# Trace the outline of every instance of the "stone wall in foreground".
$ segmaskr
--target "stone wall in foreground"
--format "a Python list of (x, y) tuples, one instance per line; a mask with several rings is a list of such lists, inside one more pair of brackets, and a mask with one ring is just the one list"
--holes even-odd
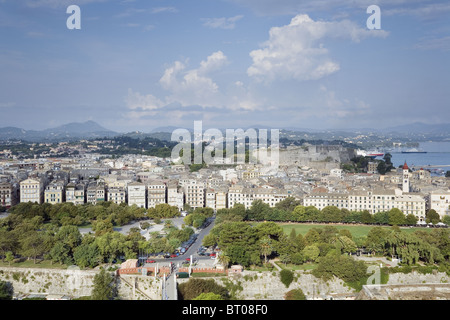
[[(100, 270), (57, 269), (24, 268), (4, 267), (0, 269), (0, 280), (12, 283), (14, 291), (14, 295), (41, 294), (46, 295), (64, 295), (72, 297), (90, 296), (94, 285), (94, 277)], [(161, 279), (149, 276), (135, 275), (122, 275), (115, 278), (118, 289), (119, 296), (123, 299), (128, 300), (161, 300)]]

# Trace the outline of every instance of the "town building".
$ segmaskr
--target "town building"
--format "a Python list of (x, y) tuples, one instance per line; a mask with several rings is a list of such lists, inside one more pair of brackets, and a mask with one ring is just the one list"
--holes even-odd
[(107, 193), (107, 200), (116, 203), (114, 204), (119, 204), (126, 203), (126, 192), (124, 188), (120, 187), (115, 187), (109, 188), (108, 186)]
[(3, 182), (1, 183), (0, 184), (0, 206), (8, 208), (16, 204), (16, 192), (13, 184), (12, 184), (8, 182)]
[(181, 188), (176, 181), (170, 181), (167, 185), (167, 202), (169, 205), (177, 207), (180, 211), (183, 210), (184, 202), (184, 193)]
[(446, 216), (450, 215), (450, 191), (442, 192), (444, 191), (435, 191), (430, 193), (429, 202), (429, 207), (430, 209), (434, 209), (439, 215), (441, 220)]
[(150, 180), (147, 184), (147, 208), (153, 208), (158, 204), (167, 203), (166, 196), (166, 189), (167, 189), (166, 185), (163, 181), (157, 180)]
[(51, 181), (46, 187), (44, 193), (44, 201), (45, 203), (56, 204), (61, 203), (65, 200), (64, 198), (65, 194), (64, 183), (63, 181)]
[(205, 205), (205, 192), (206, 186), (205, 182), (192, 179), (184, 185), (185, 191), (186, 199), (186, 204), (193, 208), (202, 207), (206, 206)]
[(66, 185), (66, 202), (74, 203), (76, 205), (81, 205), (85, 203), (86, 201), (86, 189), (84, 184), (80, 184), (80, 183), (76, 184), (74, 183), (70, 183)]
[(274, 188), (265, 188), (261, 187), (257, 188), (248, 188), (238, 185), (236, 185), (229, 188), (228, 193), (228, 206), (231, 208), (237, 203), (245, 204), (244, 205), (246, 209), (250, 208), (254, 200), (261, 200), (266, 203), (273, 207), (279, 202), (285, 199), (289, 196), (288, 192), (285, 190)]
[(136, 182), (132, 182), (127, 185), (128, 197), (128, 205), (133, 206), (131, 205), (135, 205), (141, 208), (146, 208), (147, 203), (146, 196), (146, 186), (144, 183)]
[(30, 202), (35, 203), (42, 204), (44, 200), (44, 185), (41, 179), (37, 178), (35, 179), (29, 178), (20, 182), (20, 202), (23, 203)]
[(105, 201), (106, 201), (106, 192), (105, 185), (103, 181), (95, 181), (90, 183), (89, 182), (86, 193), (86, 202), (95, 205), (100, 202)]

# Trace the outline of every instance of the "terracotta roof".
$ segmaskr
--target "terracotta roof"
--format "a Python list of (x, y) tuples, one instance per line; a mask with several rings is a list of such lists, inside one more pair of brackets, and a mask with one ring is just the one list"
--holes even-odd
[(403, 170), (409, 170), (409, 168), (406, 162), (406, 160), (403, 166)]

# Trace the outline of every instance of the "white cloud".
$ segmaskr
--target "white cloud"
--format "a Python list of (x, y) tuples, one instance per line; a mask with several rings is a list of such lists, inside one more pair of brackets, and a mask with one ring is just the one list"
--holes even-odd
[(174, 7), (156, 7), (151, 10), (151, 13), (155, 14), (164, 12), (175, 13), (179, 11)]
[(132, 89), (128, 89), (128, 95), (126, 99), (127, 107), (132, 110), (153, 110), (158, 109), (164, 106), (166, 104), (154, 96), (150, 94), (146, 95), (141, 95), (141, 94), (137, 92), (133, 92), (133, 90)]
[(234, 29), (235, 27), (235, 23), (239, 20), (243, 18), (243, 15), (237, 15), (237, 16), (226, 18), (227, 17), (215, 18), (208, 18), (202, 19), (205, 21), (203, 25), (211, 28), (230, 29)]
[(388, 33), (382, 29), (375, 32), (358, 27), (355, 23), (347, 20), (326, 22), (328, 21), (314, 21), (307, 15), (298, 15), (293, 18), (289, 24), (281, 27), (274, 27), (269, 30), (269, 40), (264, 42), (261, 49), (251, 51), (250, 55), (253, 60), (253, 64), (248, 68), (247, 73), (250, 76), (268, 82), (278, 79), (315, 80), (329, 75), (336, 72), (340, 69), (339, 63), (332, 60), (327, 49), (323, 45), (323, 41), (329, 38), (337, 38), (350, 39), (355, 42), (359, 42), (362, 39), (369, 36), (378, 36), (385, 37)]
[(438, 38), (438, 37), (420, 39), (420, 40), (415, 46), (416, 49), (425, 50), (433, 50), (450, 51), (450, 36), (446, 36)]
[(74, 4), (78, 5), (79, 6), (91, 3), (102, 2), (106, 2), (109, 0), (80, 0), (76, 1), (76, 3), (72, 0), (27, 0), (26, 5), (30, 7), (45, 7), (56, 8), (67, 7)]
[(365, 115), (367, 115), (371, 112), (370, 105), (363, 101), (357, 98), (351, 99), (353, 100), (339, 98), (334, 90), (329, 90), (326, 86), (320, 86), (320, 91), (322, 95), (322, 104), (324, 107), (322, 114), (327, 118), (333, 118), (346, 119), (358, 117)]
[(166, 99), (168, 103), (175, 102), (179, 102), (184, 105), (192, 105), (209, 106), (216, 105), (220, 100), (218, 86), (207, 74), (219, 69), (227, 63), (227, 58), (220, 50), (212, 54), (205, 60), (201, 61), (199, 68), (188, 70), (186, 72), (186, 64), (178, 60), (170, 67), (165, 70), (164, 74), (159, 81), (163, 88), (167, 90), (171, 93)]

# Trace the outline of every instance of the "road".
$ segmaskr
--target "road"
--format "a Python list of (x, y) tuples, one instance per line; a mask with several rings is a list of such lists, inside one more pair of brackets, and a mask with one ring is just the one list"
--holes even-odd
[(167, 276), (165, 284), (165, 288), (162, 293), (162, 300), (177, 300), (177, 292), (175, 276), (174, 275), (177, 271), (177, 265), (185, 261), (185, 259), (191, 257), (199, 260), (200, 261), (212, 261), (210, 257), (202, 257), (197, 254), (199, 248), (202, 244), (203, 239), (210, 231), (214, 226), (215, 218), (210, 218), (211, 223), (205, 228), (200, 231), (195, 242), (189, 247), (185, 254), (179, 256), (175, 258), (153, 259), (157, 262), (150, 264), (145, 264), (145, 266), (153, 266), (157, 263), (168, 263), (172, 262), (175, 266), (175, 268), (172, 273)]
[[(175, 265), (180, 264), (192, 255), (196, 259), (199, 261), (212, 261), (210, 257), (206, 256), (199, 256), (197, 252), (198, 252), (198, 248), (202, 245), (202, 241), (204, 237), (208, 234), (214, 226), (215, 222), (215, 218), (209, 218), (211, 222), (207, 227), (201, 230), (198, 234), (196, 241), (187, 249), (185, 253), (174, 258), (160, 258), (152, 259), (159, 263), (165, 263), (169, 264), (171, 262), (175, 264)], [(154, 263), (150, 264), (144, 264), (148, 267), (154, 265)]]

